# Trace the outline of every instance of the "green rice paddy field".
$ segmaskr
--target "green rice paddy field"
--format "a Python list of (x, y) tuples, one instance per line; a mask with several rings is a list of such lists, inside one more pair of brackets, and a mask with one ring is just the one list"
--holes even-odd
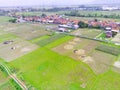
[[(16, 90), (16, 89), (13, 82), (11, 82), (11, 78), (10, 80), (9, 75), (8, 77), (2, 69), (0, 69), (0, 90)], [(3, 60), (1, 59), (0, 59), (1, 62)]]
[[(51, 48), (52, 48), (66, 42), (67, 41), (73, 39), (73, 37), (69, 36), (65, 36), (67, 37), (63, 37), (45, 46), (43, 46), (29, 54), (28, 54), (9, 63), (10, 67), (13, 67), (17, 69), (19, 73), (20, 72), (22, 73), (18, 74), (18, 76), (22, 76), (26, 82), (33, 86), (37, 90), (119, 90), (120, 86), (120, 81), (119, 83), (120, 78), (120, 74), (111, 70), (112, 66), (111, 67), (109, 70), (101, 74), (96, 75), (92, 69), (86, 64), (80, 61), (77, 61), (72, 58), (71, 58), (68, 56), (59, 54), (51, 50)], [(41, 37), (44, 39), (46, 38)]]

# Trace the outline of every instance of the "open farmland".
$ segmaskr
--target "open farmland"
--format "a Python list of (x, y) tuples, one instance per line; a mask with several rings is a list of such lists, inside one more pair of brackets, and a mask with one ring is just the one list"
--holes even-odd
[(61, 38), (67, 36), (63, 34), (54, 34), (56, 35), (52, 35), (48, 38), (42, 39), (43, 40), (39, 40), (35, 43), (41, 46), (44, 46), (53, 42)]
[(12, 20), (12, 17), (4, 16), (0, 16), (0, 25), (1, 23), (5, 23), (8, 22), (11, 18)]
[(120, 42), (120, 33), (118, 33), (111, 41), (119, 44)]
[(5, 30), (4, 31), (12, 33), (19, 37), (23, 38), (24, 39), (30, 40), (34, 38), (39, 37), (50, 33), (44, 29), (46, 28), (41, 25), (37, 24), (26, 24), (28, 23), (20, 24), (12, 24), (8, 23), (7, 26), (7, 28), (5, 24), (3, 25), (2, 25), (1, 29)]
[(12, 84), (10, 81), (10, 78), (8, 76), (4, 74), (4, 73), (0, 68), (0, 90), (16, 90), (16, 89)]
[(118, 56), (119, 54), (120, 56), (120, 48), (118, 47), (110, 46), (102, 44), (98, 46), (97, 45), (96, 50), (97, 50), (108, 53), (114, 55)]
[(88, 64), (96, 74), (99, 74), (104, 73), (108, 71), (115, 61), (115, 58), (117, 58), (113, 55), (112, 55), (98, 51), (95, 51), (91, 53), (92, 54), (88, 56), (83, 59), (82, 61)]
[[(23, 73), (21, 74), (24, 78), (27, 81), (39, 90), (41, 89), (42, 90), (48, 89), (66, 90), (71, 88), (75, 89), (76, 88), (80, 89), (80, 88), (89, 86), (90, 82), (93, 82), (95, 80), (94, 75), (93, 73), (89, 74), (87, 73), (93, 72), (87, 66), (80, 62), (77, 62), (70, 58), (65, 56), (60, 55), (48, 49), (44, 48), (41, 48), (37, 50), (14, 61), (10, 62), (10, 65), (13, 67), (15, 67)], [(75, 77), (73, 76), (76, 75)], [(76, 73), (77, 71), (77, 75)], [(76, 86), (77, 84), (77, 88)], [(25, 67), (27, 68), (24, 68)]]
[(53, 48), (52, 50), (59, 53), (63, 55), (67, 55), (75, 59), (76, 60), (81, 60), (79, 53), (77, 56), (77, 53), (73, 52), (75, 51), (80, 49), (80, 50), (84, 52), (85, 50), (85, 54), (89, 54), (92, 50), (95, 50), (93, 49), (97, 46), (97, 42), (96, 42), (89, 40), (81, 38), (72, 38), (74, 39), (70, 40), (69, 41), (58, 46)]
[[(39, 90), (39, 89), (43, 90), (47, 89), (66, 90), (80, 90), (84, 89), (88, 90), (93, 89), (91, 90), (96, 90), (97, 87), (98, 89), (106, 84), (109, 86), (103, 87), (102, 87), (103, 89), (104, 90), (111, 85), (109, 81), (109, 77), (113, 77), (112, 74), (113, 72), (117, 77), (114, 77), (114, 80), (116, 81), (112, 81), (113, 85), (111, 88), (117, 88), (115, 82), (119, 80), (117, 80), (118, 75), (119, 77), (120, 75), (111, 71), (110, 70), (111, 74), (110, 75), (108, 74), (110, 69), (112, 66), (116, 57), (116, 56), (98, 51), (95, 51), (95, 47), (99, 44), (99, 42), (95, 43), (96, 41), (95, 42), (90, 40), (78, 38), (71, 38), (71, 39), (65, 42), (61, 42), (61, 46), (58, 40), (51, 43), (50, 42), (50, 48), (48, 43), (45, 47), (43, 47), (38, 49), (29, 54), (15, 60), (9, 63), (9, 64), (11, 67), (15, 67), (18, 71), (19, 72), (23, 72), (19, 75), (22, 75), (25, 81), (30, 83), (34, 87)], [(74, 47), (71, 48), (67, 46), (65, 50), (64, 47), (64, 46), (70, 44), (76, 44), (72, 42), (74, 41), (78, 44), (75, 47), (77, 49), (85, 49), (85, 52), (87, 52), (87, 46), (90, 47), (90, 44), (92, 48), (92, 44), (91, 43), (95, 44), (94, 48), (87, 54), (87, 59), (83, 59), (83, 58), (76, 61), (78, 59), (74, 58), (68, 58), (72, 56), (71, 53), (73, 54)], [(87, 62), (92, 59), (93, 57), (93, 62)], [(107, 78), (105, 79), (104, 80), (104, 75)], [(62, 47), (64, 48), (59, 49), (60, 47)], [(105, 83), (101, 83), (104, 81), (105, 81)], [(97, 56), (99, 57), (101, 58), (97, 58)], [(53, 46), (53, 47), (51, 46), (52, 44)], [(89, 59), (88, 57), (89, 57), (91, 58)], [(67, 37), (62, 37), (65, 38)], [(58, 51), (55, 50), (57, 50), (58, 48)]]
[(120, 86), (119, 87), (120, 83), (119, 82), (120, 78), (120, 74), (110, 71), (104, 74), (99, 77), (98, 78), (96, 81), (97, 83), (94, 84), (94, 88), (91, 90), (119, 90)]
[(112, 70), (118, 73), (120, 73), (120, 56), (118, 56), (118, 58), (116, 60), (113, 64)]
[[(91, 40), (72, 36), (67, 35), (59, 33), (52, 33), (52, 34), (45, 30), (45, 29), (47, 25), (28, 23), (30, 24), (24, 23), (17, 23), (13, 24), (9, 23), (4, 23), (0, 24), (0, 58), (1, 58), (5, 59), (0, 62), (5, 62), (8, 67), (10, 67), (11, 71), (15, 72), (17, 76), (20, 80), (24, 81), (27, 86), (30, 90), (119, 90), (120, 86), (119, 78), (120, 76), (120, 54), (118, 49), (117, 51), (117, 55), (112, 53), (105, 52), (102, 50), (106, 50), (106, 47), (101, 50), (96, 50), (96, 48), (100, 46), (101, 42)], [(0, 71), (0, 90), (17, 90), (14, 86), (14, 84), (10, 81), (10, 77), (7, 76), (2, 73), (5, 73)], [(100, 34), (102, 34), (100, 30), (93, 29), (87, 30), (89, 29), (79, 29), (74, 31), (71, 33), (75, 35), (77, 34), (94, 38)], [(120, 47), (113, 46), (114, 48), (106, 43), (102, 43), (103, 46), (106, 46), (110, 48), (109, 52), (114, 51), (116, 47), (117, 49)], [(50, 25), (48, 26), (53, 26), (54, 25)]]
[(12, 34), (8, 33), (1, 33), (0, 38), (0, 42), (2, 42), (16, 38), (16, 36)]
[[(114, 18), (116, 17), (113, 18), (109, 17), (111, 18), (107, 17), (106, 18), (104, 17), (103, 16), (108, 16), (106, 15), (111, 16), (117, 15), (116, 16), (118, 15), (119, 17), (120, 13), (119, 11), (78, 11), (79, 15), (80, 14), (82, 15), (80, 16), (85, 15), (85, 17), (81, 17), (71, 16), (65, 16), (68, 18), (79, 20), (92, 20), (96, 18), (99, 20), (106, 20), (111, 21), (115, 21), (119, 22), (120, 20), (119, 18)], [(66, 13), (70, 13), (68, 10), (67, 12), (63, 12)], [(89, 15), (93, 16), (94, 17), (89, 17)], [(102, 16), (101, 16), (101, 15), (102, 15)]]
[(79, 29), (72, 32), (71, 34), (76, 35), (84, 36), (92, 38), (94, 38), (101, 33), (102, 33), (102, 31), (97, 29), (89, 29), (85, 28), (87, 29)]
[(9, 62), (10, 61), (22, 56), (25, 54), (26, 54), (36, 49), (38, 46), (30, 43), (21, 39), (17, 38), (16, 39), (12, 39), (8, 41), (3, 41), (5, 42), (0, 43), (0, 57)]
[(3, 73), (1, 69), (0, 70), (0, 85), (6, 82), (8, 79), (4, 73)]
[(0, 86), (0, 90), (16, 90), (16, 89), (9, 80), (8, 82), (6, 82), (2, 85)]
[(52, 49), (52, 50), (61, 54), (62, 55), (66, 55), (74, 59), (74, 60), (81, 61), (89, 65), (93, 71), (97, 74), (104, 73), (107, 71), (108, 71), (115, 61), (114, 61), (116, 57), (116, 56), (109, 54), (99, 51), (94, 50), (97, 49), (95, 48), (99, 46), (100, 42), (90, 40), (79, 38), (74, 38), (74, 39), (67, 42)]

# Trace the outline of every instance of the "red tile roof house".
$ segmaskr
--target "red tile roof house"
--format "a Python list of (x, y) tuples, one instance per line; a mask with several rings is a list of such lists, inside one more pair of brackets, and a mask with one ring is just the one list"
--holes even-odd
[[(22, 19), (28, 22), (40, 22), (45, 24), (50, 23), (58, 24), (72, 26), (70, 27), (75, 26), (75, 28), (79, 28), (77, 26), (79, 22), (79, 20), (72, 20), (68, 18), (63, 18), (62, 16), (56, 15), (53, 15), (44, 17), (34, 16), (27, 16), (24, 18)], [(115, 31), (119, 31), (120, 27), (120, 24), (115, 23), (117, 22), (111, 21), (96, 21), (98, 22), (94, 21), (84, 21), (84, 22), (89, 24), (89, 26), (102, 26), (100, 27), (104, 28), (108, 26), (112, 27), (114, 31), (117, 30)], [(20, 17), (21, 16), (17, 16), (19, 20)]]

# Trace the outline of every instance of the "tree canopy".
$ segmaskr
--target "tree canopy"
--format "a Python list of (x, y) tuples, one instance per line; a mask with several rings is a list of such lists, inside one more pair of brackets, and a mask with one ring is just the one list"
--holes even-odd
[(88, 26), (88, 24), (83, 22), (84, 21), (80, 21), (78, 24), (79, 28), (87, 28)]

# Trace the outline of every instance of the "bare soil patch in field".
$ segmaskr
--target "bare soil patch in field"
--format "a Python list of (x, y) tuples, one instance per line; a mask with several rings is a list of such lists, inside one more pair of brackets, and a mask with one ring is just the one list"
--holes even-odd
[(105, 72), (110, 69), (110, 68), (114, 61), (115, 56), (102, 52), (98, 51), (94, 51), (90, 56), (84, 58), (83, 61), (84, 62), (88, 64), (96, 74), (100, 74)]
[(7, 41), (0, 43), (0, 57), (7, 61), (8, 62), (13, 60), (26, 54), (33, 51), (34, 50), (38, 48), (38, 46), (34, 44), (32, 44), (28, 42), (17, 38), (18, 39), (14, 39), (10, 41)]
[(10, 32), (20, 37), (25, 39), (30, 40), (34, 38), (48, 34), (50, 33), (44, 29), (46, 28), (41, 25), (37, 24), (29, 24), (23, 23), (25, 24), (5, 24), (8, 26), (6, 27), (3, 25), (2, 27), (4, 31)]
[(75, 38), (67, 42), (56, 47), (51, 50), (55, 50), (53, 51), (57, 52), (61, 54), (70, 53), (68, 52), (73, 52), (74, 48), (78, 46), (80, 45), (78, 44), (80, 44), (82, 40), (79, 38)]
[(85, 50), (87, 55), (95, 49), (99, 43), (100, 42), (94, 41), (90, 41), (90, 43), (89, 43), (82, 48), (83, 49)]
[(112, 70), (116, 72), (120, 73), (120, 58), (118, 58), (118, 61), (114, 62), (113, 65)]
[(70, 34), (77, 35), (79, 35), (89, 37), (94, 38), (101, 33), (101, 30), (93, 29), (80, 29), (76, 30)]
[(95, 50), (93, 49), (97, 46), (98, 42), (93, 41), (85, 39), (79, 38), (74, 38), (74, 39), (67, 42), (52, 49), (54, 50), (54, 51), (59, 53), (62, 54), (67, 55), (71, 57), (76, 60), (80, 60), (86, 56), (87, 54), (93, 50)]
[(120, 33), (116, 35), (112, 40), (113, 42), (120, 43)]
[[(96, 74), (100, 74), (105, 72), (108, 71), (113, 64), (116, 57), (116, 56), (110, 54), (95, 50), (95, 49), (99, 44), (99, 42), (90, 40), (82, 39), (80, 37), (80, 40), (78, 39), (79, 40), (75, 39), (77, 40), (74, 39), (54, 48), (53, 49), (54, 51), (64, 55), (66, 55), (74, 59), (74, 60), (81, 61), (89, 65), (94, 72)], [(75, 42), (78, 44), (71, 44), (68, 42)]]
[(68, 50), (73, 49), (74, 46), (69, 44), (67, 45), (66, 46), (65, 44), (64, 49)]

